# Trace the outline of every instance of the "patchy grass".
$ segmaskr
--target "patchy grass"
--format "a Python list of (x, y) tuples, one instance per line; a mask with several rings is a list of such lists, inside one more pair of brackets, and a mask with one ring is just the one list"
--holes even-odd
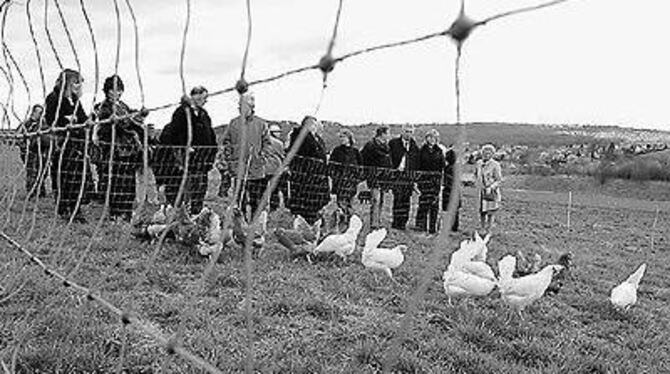
[(569, 176), (563, 175), (545, 176), (521, 174), (514, 175), (504, 175), (504, 184), (506, 189), (515, 189), (548, 191), (566, 193), (570, 191), (584, 195), (599, 196), (606, 196), (614, 198), (619, 198), (652, 201), (670, 201), (670, 183), (659, 181), (639, 181), (619, 179), (612, 179), (602, 183), (591, 177), (583, 176)]
[[(517, 252), (538, 253), (547, 261), (555, 260), (563, 250), (575, 253), (574, 277), (557, 296), (544, 298), (526, 310), (524, 321), (512, 314), (495, 293), (482, 299), (460, 300), (449, 306), (442, 290), (441, 277), (454, 243), (436, 243), (434, 238), (407, 231), (391, 230), (384, 244), (408, 243), (406, 262), (395, 272), (398, 286), (380, 274), (373, 275), (359, 264), (360, 251), (346, 263), (292, 261), (271, 236), (262, 257), (254, 262), (253, 295), (253, 344), (256, 370), (263, 373), (379, 373), (422, 272), (429, 268), (426, 262), (433, 249), (444, 253), (408, 334), (404, 337), (400, 351), (391, 358), (394, 373), (562, 373), (669, 372), (670, 342), (670, 293), (667, 289), (667, 275), (670, 270), (670, 240), (662, 228), (670, 226), (668, 203), (653, 203), (662, 209), (655, 230), (651, 226), (655, 212), (648, 202), (593, 194), (583, 198), (575, 192), (579, 204), (572, 213), (572, 229), (566, 229), (564, 194), (507, 194), (490, 247), (488, 262), (493, 266), (504, 254)], [(103, 296), (169, 334), (179, 333), (183, 346), (226, 372), (243, 371), (246, 355), (246, 335), (243, 305), (246, 284), (243, 253), (232, 250), (225, 251), (203, 290), (198, 295), (191, 295), (207, 263), (188, 248), (169, 243), (154, 264), (146, 264), (154, 247), (128, 238), (125, 224), (109, 224), (94, 244), (74, 280), (101, 291)], [(154, 340), (131, 327), (125, 330), (117, 319), (76, 293), (50, 281), (21, 255), (3, 244), (0, 256), (0, 282), (8, 289), (25, 282), (23, 289), (0, 306), (0, 359), (9, 364), (16, 351), (19, 373), (62, 372), (108, 372), (116, 369), (125, 346), (124, 371), (135, 373), (158, 372), (163, 367), (175, 372), (200, 372), (179, 358), (167, 356)], [(61, 270), (68, 271), (81, 256), (93, 230), (90, 225), (76, 225), (67, 231), (60, 224), (47, 242), (52, 202), (41, 200), (39, 238), (22, 243)], [(629, 275), (643, 261), (649, 266), (641, 285), (639, 303), (625, 314), (611, 309), (608, 299), (610, 289)], [(476, 226), (472, 190), (465, 191), (461, 226), (469, 232)], [(11, 221), (6, 231), (19, 240), (25, 232)], [(283, 214), (271, 214), (271, 226), (287, 224)], [(220, 210), (225, 202), (214, 198), (208, 203)], [(367, 221), (367, 206), (356, 207)], [(99, 207), (88, 208), (89, 216), (96, 217)], [(18, 217), (22, 205), (18, 203), (12, 217)], [(359, 244), (368, 231), (366, 222)]]

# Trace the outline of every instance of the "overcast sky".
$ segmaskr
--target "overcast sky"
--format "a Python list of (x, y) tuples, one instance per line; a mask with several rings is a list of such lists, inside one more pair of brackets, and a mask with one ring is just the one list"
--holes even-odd
[[(496, 21), (476, 30), (464, 46), (462, 64), (462, 120), (467, 121), (490, 121), (535, 123), (616, 125), (641, 128), (670, 129), (670, 55), (668, 48), (670, 2), (666, 0), (574, 0), (557, 6)], [(333, 70), (318, 117), (347, 124), (374, 122), (454, 123), (455, 119), (454, 70), (455, 46), (444, 37), (422, 43), (374, 53), (344, 61)], [(247, 76), (250, 81), (317, 62), (327, 48), (337, 9), (338, 0), (252, 0), (253, 31)], [(193, 0), (185, 64), (186, 86), (204, 85), (212, 91), (232, 86), (239, 75), (246, 34), (246, 13), (244, 0)], [(445, 29), (457, 15), (460, 2), (455, 0), (345, 0), (334, 55), (339, 55), (368, 46), (410, 38)], [(140, 66), (148, 107), (177, 101), (181, 95), (179, 56), (187, 2), (174, 0), (132, 0), (140, 27)], [(321, 72), (313, 71), (254, 88), (259, 115), (269, 119), (297, 120), (314, 112), (320, 96)], [(10, 7), (4, 34), (6, 44), (19, 63), (32, 91), (33, 102), (41, 102), (43, 95), (23, 1)], [(94, 27), (100, 58), (100, 81), (114, 72), (116, 32), (113, 0), (86, 1)], [(77, 0), (59, 0), (81, 61), (81, 70), (86, 80), (84, 103), (88, 110), (93, 98), (95, 76), (91, 41)], [(134, 108), (141, 105), (135, 73), (133, 24), (124, 0), (118, 0), (122, 15), (121, 54), (119, 72), (126, 84), (125, 101)], [(43, 0), (31, 0), (30, 5), (49, 91), (59, 70), (46, 38)], [(465, 7), (472, 18), (480, 19), (505, 11), (542, 2), (523, 0), (468, 0)], [(48, 26), (64, 65), (77, 68), (54, 4), (50, 1)], [(236, 113), (235, 93), (211, 98), (207, 106), (215, 124), (227, 123)], [(25, 114), (27, 96), (14, 71), (16, 110)], [(173, 109), (152, 113), (149, 120), (161, 128), (168, 120)], [(0, 99), (6, 101), (8, 84), (0, 76)]]

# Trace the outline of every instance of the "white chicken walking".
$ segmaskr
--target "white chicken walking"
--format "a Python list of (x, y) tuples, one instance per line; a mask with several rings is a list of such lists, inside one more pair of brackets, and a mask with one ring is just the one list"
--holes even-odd
[(445, 293), (448, 297), (448, 301), (451, 306), (451, 297), (470, 296), (486, 296), (494, 289), (497, 284), (497, 280), (490, 266), (483, 262), (477, 262), (471, 261), (464, 263), (457, 267), (452, 267), (446, 270), (443, 274), (443, 285)]
[(397, 268), (403, 263), (404, 259), (403, 251), (407, 249), (407, 245), (398, 245), (393, 248), (378, 248), (379, 244), (383, 241), (387, 234), (387, 231), (384, 227), (371, 232), (366, 236), (365, 245), (362, 253), (361, 262), (367, 268), (384, 271), (395, 283), (391, 269)]
[(500, 289), (502, 300), (516, 309), (520, 317), (524, 318), (521, 313), (525, 307), (529, 305), (542, 296), (552, 280), (553, 275), (564, 268), (560, 265), (547, 265), (540, 272), (517, 278), (512, 278), (516, 267), (516, 257), (511, 255), (507, 255), (498, 262), (499, 274), (499, 280), (498, 284)]
[(490, 235), (487, 235), (484, 239), (475, 231), (474, 240), (463, 241), (458, 249), (452, 254), (450, 263), (447, 269), (443, 274), (443, 286), (450, 305), (452, 297), (467, 296), (484, 296), (490, 293), (494, 289), (497, 284), (497, 279), (490, 266), (485, 263), (488, 249), (486, 245), (490, 239)]
[(334, 253), (341, 257), (344, 260), (353, 253), (356, 247), (356, 240), (362, 228), (363, 224), (360, 218), (356, 215), (352, 215), (349, 222), (349, 226), (345, 232), (341, 234), (332, 234), (324, 238), (322, 242), (314, 249), (314, 253)]
[(610, 300), (614, 307), (620, 310), (626, 310), (636, 303), (637, 299), (637, 291), (640, 282), (646, 270), (646, 264), (641, 264), (635, 272), (628, 277), (625, 281), (612, 289), (610, 297)]

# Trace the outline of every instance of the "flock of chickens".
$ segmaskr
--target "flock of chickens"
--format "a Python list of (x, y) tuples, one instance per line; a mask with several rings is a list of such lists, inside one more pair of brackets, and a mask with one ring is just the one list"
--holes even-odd
[[(507, 255), (498, 261), (498, 277), (496, 277), (492, 269), (486, 262), (488, 247), (489, 235), (482, 239), (476, 232), (473, 240), (462, 242), (459, 249), (452, 254), (450, 263), (443, 275), (445, 291), (451, 304), (451, 297), (462, 296), (484, 296), (489, 294), (497, 287), (504, 302), (516, 309), (520, 316), (523, 309), (544, 295), (557, 294), (568, 277), (572, 262), (572, 253), (562, 254), (558, 260), (558, 264), (551, 264), (539, 269), (539, 255), (523, 269), (517, 267), (517, 256), (525, 261), (524, 257), (520, 253), (516, 256)], [(620, 310), (626, 310), (637, 302), (637, 290), (647, 265), (643, 264), (623, 282), (611, 290), (610, 300), (614, 307)]]
[[(572, 253), (566, 253), (560, 256), (556, 264), (547, 265), (540, 269), (541, 258), (538, 254), (528, 260), (519, 252), (515, 255), (507, 255), (498, 261), (498, 277), (486, 262), (490, 235), (482, 237), (476, 232), (473, 239), (462, 241), (458, 249), (451, 254), (450, 262), (443, 274), (443, 287), (451, 305), (451, 298), (486, 296), (498, 288), (502, 301), (514, 308), (522, 318), (523, 309), (544, 295), (557, 294), (569, 276), (572, 263)], [(236, 245), (244, 248), (246, 241), (250, 242), (253, 253), (259, 256), (263, 249), (267, 232), (267, 212), (262, 212), (256, 221), (248, 224), (239, 208), (231, 207), (231, 225), (222, 225), (221, 217), (206, 206), (198, 215), (190, 216), (182, 209), (176, 209), (169, 206), (162, 206), (157, 212), (134, 221), (135, 235), (156, 238), (167, 232), (172, 232), (176, 240), (196, 247), (200, 255), (207, 256), (219, 253), (226, 246)], [(359, 235), (363, 227), (363, 221), (356, 215), (352, 215), (345, 230), (336, 230), (322, 235), (322, 220), (310, 225), (300, 216), (295, 217), (291, 228), (275, 228), (274, 234), (281, 245), (288, 250), (292, 258), (304, 257), (311, 263), (316, 258), (335, 255), (344, 261), (355, 252)], [(379, 228), (367, 234), (361, 256), (361, 263), (368, 269), (384, 272), (394, 282), (392, 270), (402, 266), (407, 245), (397, 245), (392, 248), (379, 247), (388, 234), (386, 228)], [(642, 264), (634, 273), (611, 291), (610, 300), (616, 309), (626, 310), (636, 303), (638, 287), (646, 269), (646, 264)]]
[(200, 255), (209, 256), (222, 251), (225, 246), (237, 245), (244, 248), (247, 239), (247, 235), (251, 235), (250, 241), (251, 247), (256, 253), (260, 253), (265, 243), (265, 234), (267, 230), (267, 211), (262, 211), (254, 225), (247, 225), (241, 210), (235, 207), (231, 207), (231, 224), (225, 227), (219, 215), (206, 206), (197, 215), (189, 216), (184, 207), (175, 208), (170, 205), (161, 205), (159, 209), (151, 215), (144, 211), (134, 215), (132, 222), (133, 235), (139, 238), (157, 239), (164, 235), (173, 237), (176, 241), (186, 245), (195, 247)]

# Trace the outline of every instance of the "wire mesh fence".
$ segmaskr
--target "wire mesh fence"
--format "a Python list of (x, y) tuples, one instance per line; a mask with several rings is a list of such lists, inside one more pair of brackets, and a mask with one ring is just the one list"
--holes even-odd
[[(444, 177), (441, 171), (400, 171), (389, 168), (337, 163), (303, 156), (299, 151), (310, 132), (307, 126), (301, 127), (276, 174), (256, 178), (249, 176), (252, 148), (239, 147), (237, 167), (219, 166), (216, 156), (224, 152), (218, 147), (198, 144), (202, 110), (195, 97), (203, 92), (186, 91), (183, 69), (191, 7), (188, 0), (180, 60), (180, 76), (185, 100), (135, 111), (115, 106), (103, 116), (85, 114), (76, 98), (81, 67), (69, 30), (58, 1), (54, 1), (61, 24), (77, 62), (77, 71), (63, 70), (51, 94), (46, 94), (39, 46), (33, 33), (31, 0), (25, 3), (40, 73), (45, 107), (44, 124), (21, 132), (5, 131), (0, 135), (0, 167), (5, 177), (1, 184), (3, 215), (1, 236), (8, 245), (20, 252), (62, 286), (72, 289), (116, 315), (123, 326), (133, 326), (157, 341), (168, 355), (176, 354), (193, 365), (209, 372), (218, 373), (219, 369), (184, 348), (178, 338), (188, 328), (181, 322), (172, 337), (134, 314), (115, 306), (92, 288), (83, 286), (70, 279), (86, 261), (86, 255), (67, 250), (63, 233), (76, 223), (86, 221), (87, 206), (98, 204), (101, 208), (96, 226), (87, 241), (83, 254), (88, 253), (103, 231), (108, 218), (131, 220), (143, 214), (149, 200), (173, 205), (181, 214), (168, 214), (159, 233), (154, 253), (147, 262), (146, 278), (166, 238), (185, 220), (195, 221), (202, 212), (208, 190), (232, 195), (231, 206), (250, 206), (249, 225), (257, 223), (267, 204), (272, 209), (282, 205), (292, 213), (303, 217), (310, 223), (317, 221), (323, 208), (333, 201), (348, 215), (354, 200), (370, 205), (370, 226), (382, 224), (375, 217), (387, 194), (393, 195), (392, 215), (405, 225), (412, 213), (420, 229), (436, 232), (440, 219), (450, 228), (454, 220), (460, 188), (460, 165), (456, 163), (453, 181)], [(460, 130), (455, 149), (458, 156), (462, 155), (465, 130), (460, 120), (460, 85), (459, 72), (461, 49), (470, 32), (497, 19), (566, 2), (562, 0), (507, 12), (475, 22), (466, 17), (464, 2), (459, 16), (449, 28), (424, 36), (370, 47), (335, 57), (332, 53), (337, 34), (343, 2), (339, 2), (334, 30), (325, 54), (319, 63), (294, 69), (269, 77), (247, 82), (245, 76), (253, 20), (250, 5), (247, 0), (248, 32), (240, 78), (235, 86), (211, 92), (210, 96), (236, 91), (243, 97), (249, 87), (274, 81), (310, 70), (321, 69), (325, 91), (327, 76), (339, 62), (364, 54), (447, 36), (456, 42), (458, 50), (455, 71), (457, 102), (457, 120)], [(137, 136), (123, 137), (124, 124), (150, 112), (175, 107), (183, 112), (182, 144), (157, 144), (150, 141), (147, 126), (139, 120)], [(243, 243), (245, 255), (245, 286), (246, 372), (255, 371), (252, 296), (254, 275), (251, 248), (253, 237), (247, 233)], [(11, 94), (20, 81), (30, 96), (31, 89), (26, 83), (21, 68), (12, 57), (3, 32), (3, 72), (10, 88), (9, 100), (3, 104), (3, 127), (8, 130), (21, 117), (15, 109)], [(386, 355), (384, 370), (388, 371), (403, 336), (407, 334), (416, 308), (436, 267), (434, 251), (400, 326)], [(33, 253), (46, 253), (56, 239), (56, 259), (69, 271), (57, 270)], [(126, 0), (135, 29), (135, 62), (138, 82), (142, 88), (139, 64), (139, 44), (136, 21), (130, 1)], [(49, 1), (44, 1), (44, 20), (50, 48), (62, 69), (62, 63), (49, 31)], [(119, 63), (120, 21), (118, 2), (114, 0), (117, 31), (116, 71)], [(84, 3), (80, 1), (82, 13), (87, 22), (97, 62), (96, 41)], [(202, 285), (213, 270), (218, 256), (217, 251), (197, 283)], [(3, 14), (3, 30), (9, 9), (15, 5), (11, 0), (0, 3)], [(227, 210), (220, 226), (225, 229), (235, 222), (231, 212)], [(219, 171), (219, 186), (212, 186), (208, 178), (213, 168)], [(49, 225), (40, 225), (39, 242), (30, 242), (39, 221), (51, 221)], [(243, 131), (235, 141), (246, 146), (253, 135)], [(100, 140), (94, 136), (100, 128), (105, 128), (111, 141)], [(121, 354), (116, 372), (123, 372), (125, 355)], [(251, 126), (251, 117), (242, 117), (243, 129)], [(416, 189), (420, 197), (418, 204), (410, 199)], [(188, 302), (193, 302), (198, 293), (187, 293)], [(446, 230), (442, 229), (437, 240), (446, 240)], [(100, 80), (96, 61), (96, 91)], [(449, 210), (438, 216), (440, 205)], [(125, 338), (121, 352), (128, 349)]]

